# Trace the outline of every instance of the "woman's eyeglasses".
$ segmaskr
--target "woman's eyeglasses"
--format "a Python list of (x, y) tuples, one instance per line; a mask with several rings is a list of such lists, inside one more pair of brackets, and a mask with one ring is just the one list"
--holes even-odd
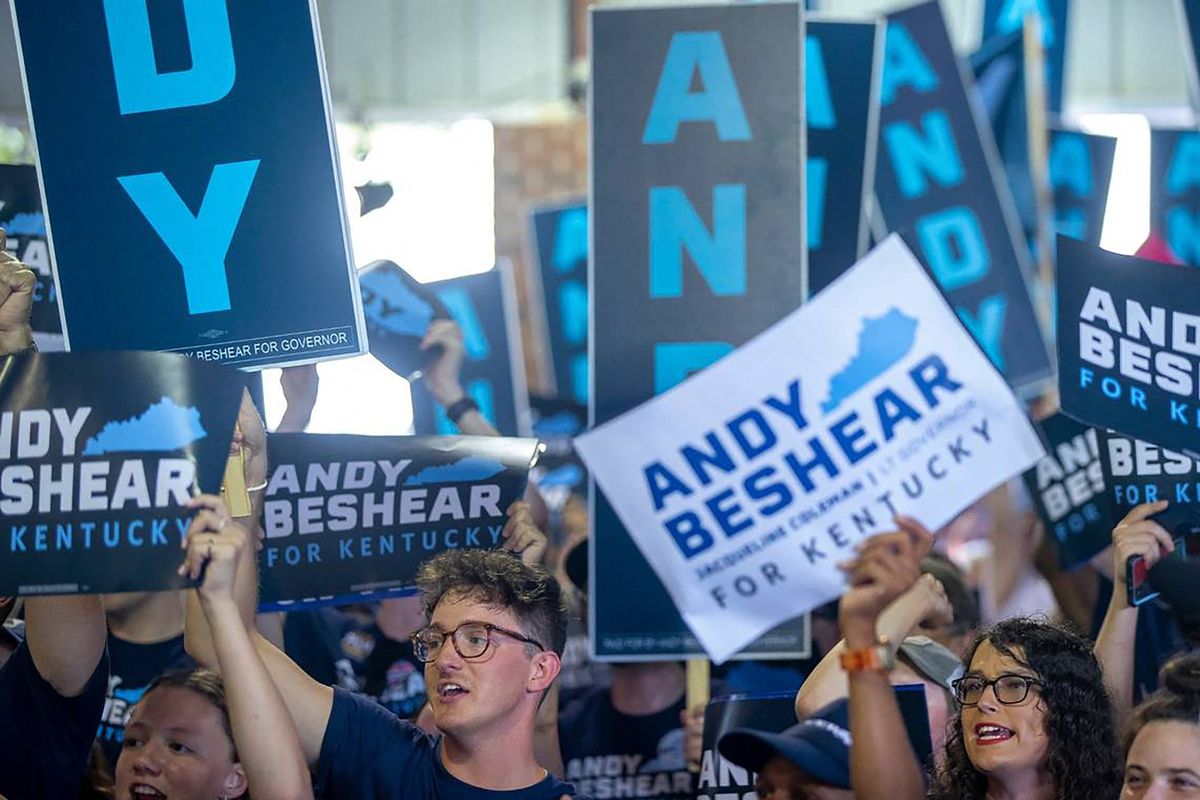
[(536, 646), (539, 650), (546, 650), (542, 644), (522, 634), (490, 623), (472, 622), (465, 622), (450, 632), (445, 632), (431, 625), (414, 633), (410, 637), (417, 659), (426, 664), (436, 659), (445, 641), (449, 639), (457, 653), (464, 659), (475, 659), (483, 656), (491, 643), (491, 636), (497, 633), (522, 642)]
[(1043, 685), (1041, 681), (1025, 676), (1014, 674), (1003, 674), (990, 681), (978, 676), (967, 676), (953, 681), (951, 685), (956, 699), (962, 706), (974, 706), (979, 703), (987, 686), (993, 686), (996, 698), (1001, 704), (1010, 705), (1019, 704), (1025, 700), (1031, 687)]

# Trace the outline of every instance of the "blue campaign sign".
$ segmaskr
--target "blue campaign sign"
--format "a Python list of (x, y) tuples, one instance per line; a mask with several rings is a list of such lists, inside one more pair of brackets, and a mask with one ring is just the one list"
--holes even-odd
[(206, 361), (253, 368), (300, 363), (363, 352), (367, 344), (346, 227), (315, 9), (311, 0), (229, 4), (212, 0), (150, 4), (143, 0), (12, 0), (25, 84), (37, 147), (51, 252), (69, 348), (172, 350)]
[(1012, 386), (1019, 389), (1036, 388), (1053, 375), (1053, 368), (1026, 281), (1030, 270), (1027, 251), (1021, 240), (1012, 198), (999, 167), (993, 136), (969, 98), (963, 69), (954, 53), (939, 5), (932, 0), (889, 15), (883, 80), (879, 162), (875, 183), (880, 213), (889, 230), (912, 230), (916, 252), (929, 267), (961, 319)]
[[(530, 434), (530, 415), (513, 279), (509, 262), (503, 260), (497, 267), (486, 272), (425, 284), (458, 324), (463, 333), (465, 356), (460, 378), (464, 390), (477, 404), (482, 415), (504, 436), (526, 436)], [(460, 432), (431, 398), (422, 381), (413, 383), (414, 428), (416, 433), (454, 435)]]
[(1200, 405), (1197, 401), (1200, 370), (1200, 272), (1147, 260), (1115, 254), (1067, 237), (1058, 237), (1057, 282), (1057, 338), (1061, 409), (1080, 421), (1194, 457), (1200, 454)]
[[(662, 8), (592, 8), (591, 220), (592, 230), (591, 287), (592, 310), (590, 420), (593, 425), (609, 420), (681, 382), (794, 310), (805, 298), (804, 160), (804, 22), (798, 2)], [(590, 597), (604, 600), (590, 603), (592, 640), (598, 657), (621, 659), (684, 657), (704, 652), (603, 494), (593, 491)], [(804, 652), (808, 641), (802, 624), (769, 635), (750, 649), (765, 652)]]
[(882, 72), (883, 25), (879, 22), (808, 21), (805, 48), (805, 77), (807, 122), (806, 199), (809, 295), (818, 293), (866, 253), (869, 233), (868, 212), (873, 191), (876, 147), (878, 135), (879, 83)]
[(1049, 177), (1053, 192), (1057, 232), (1098, 246), (1102, 233), (1117, 143), (1115, 138), (1089, 134), (1054, 126), (1049, 131)]
[(1184, 264), (1200, 267), (1200, 131), (1158, 129), (1151, 132), (1151, 189), (1150, 230), (1162, 238), (1174, 257)]
[(1035, 14), (1039, 20), (1043, 46), (1045, 50), (1046, 86), (1047, 109), (1055, 113), (1062, 111), (1066, 45), (1068, 26), (1069, 0), (987, 0), (984, 11), (983, 28), (983, 40), (1022, 29), (1025, 18), (1030, 14)]
[(1185, 59), (1188, 63), (1188, 82), (1193, 107), (1200, 107), (1200, 71), (1198, 67), (1197, 49), (1200, 45), (1200, 0), (1177, 0), (1177, 10), (1182, 16), (1181, 25), (1184, 41)]
[(31, 165), (0, 164), (0, 227), (5, 233), (4, 248), (32, 270), (37, 276), (30, 321), (35, 340), (41, 352), (62, 350), (62, 331), (57, 293), (53, 278), (36, 168)]
[(558, 397), (585, 406), (588, 399), (588, 299), (587, 277), (588, 255), (588, 208), (585, 200), (557, 206), (535, 209), (531, 215), (532, 237), (540, 282), (531, 306), (545, 309), (546, 337), (550, 351), (553, 376)]

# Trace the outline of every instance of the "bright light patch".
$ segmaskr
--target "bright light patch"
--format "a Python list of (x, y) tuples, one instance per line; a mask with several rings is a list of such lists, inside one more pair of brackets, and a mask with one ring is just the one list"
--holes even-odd
[(1128, 255), (1135, 253), (1149, 235), (1150, 179), (1150, 126), (1145, 115), (1134, 113), (1087, 113), (1078, 115), (1076, 121), (1085, 132), (1115, 137), (1118, 141), (1100, 246), (1109, 251)]

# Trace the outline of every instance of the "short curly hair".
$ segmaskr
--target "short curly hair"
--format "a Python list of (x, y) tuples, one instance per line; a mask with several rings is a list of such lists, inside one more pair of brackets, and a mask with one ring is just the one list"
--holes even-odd
[[(1045, 726), (1049, 742), (1045, 765), (1053, 781), (1057, 800), (1106, 800), (1118, 797), (1122, 784), (1122, 760), (1117, 746), (1115, 711), (1089, 641), (1069, 630), (1034, 619), (1018, 618), (1002, 621), (979, 635), (964, 660), (969, 665), (982, 642), (989, 642), (997, 651), (1036, 673), (1042, 683), (1040, 694), (1045, 711)], [(985, 800), (988, 778), (971, 764), (966, 749), (961, 713), (954, 719), (946, 746), (946, 763), (937, 775), (930, 796), (936, 800)]]
[(1128, 753), (1136, 737), (1146, 725), (1155, 722), (1184, 722), (1200, 727), (1200, 652), (1175, 657), (1162, 668), (1160, 678), (1161, 688), (1135, 709), (1124, 740), (1124, 751)]
[(466, 598), (498, 609), (511, 610), (519, 621), (524, 633), (561, 657), (566, 642), (567, 612), (562, 591), (556, 579), (541, 566), (528, 566), (507, 550), (460, 549), (443, 552), (423, 564), (418, 573), (417, 582), (425, 615), (429, 619), (438, 605), (446, 595)]

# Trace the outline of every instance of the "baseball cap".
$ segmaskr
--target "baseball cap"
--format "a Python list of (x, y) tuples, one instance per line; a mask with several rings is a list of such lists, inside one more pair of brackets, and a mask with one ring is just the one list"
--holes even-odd
[(822, 783), (841, 788), (850, 788), (849, 757), (851, 738), (849, 730), (848, 703), (843, 699), (822, 708), (798, 724), (780, 733), (772, 733), (743, 728), (730, 731), (719, 739), (718, 752), (732, 763), (758, 773), (774, 756), (780, 756), (793, 763), (806, 774)]

